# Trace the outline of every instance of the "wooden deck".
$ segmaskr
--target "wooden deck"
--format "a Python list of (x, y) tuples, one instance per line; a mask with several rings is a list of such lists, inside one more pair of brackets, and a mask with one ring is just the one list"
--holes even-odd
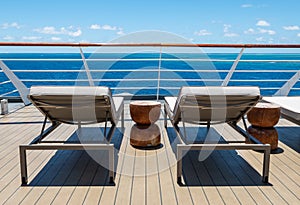
[[(282, 118), (276, 127), (279, 133), (279, 146), (282, 152), (271, 155), (269, 184), (261, 183), (262, 159), (262, 153), (251, 151), (214, 151), (205, 161), (199, 161), (199, 151), (190, 151), (183, 159), (183, 185), (179, 186), (176, 181), (176, 161), (173, 147), (175, 146), (175, 133), (170, 124), (166, 130), (163, 126), (162, 117), (157, 123), (161, 129), (162, 146), (157, 149), (148, 150), (136, 149), (131, 146), (129, 142), (130, 131), (133, 124), (128, 113), (128, 104), (126, 104), (125, 123), (125, 133), (123, 139), (120, 131), (116, 131), (113, 141), (119, 151), (116, 155), (115, 160), (116, 177), (114, 185), (108, 183), (108, 171), (97, 163), (84, 151), (28, 151), (28, 166), (29, 182), (28, 186), (21, 186), (18, 146), (30, 142), (40, 133), (43, 117), (33, 106), (23, 108), (0, 119), (0, 204), (127, 204), (281, 204), (300, 204), (300, 127)], [(48, 137), (54, 139), (66, 139), (73, 135), (77, 127), (62, 125)], [(227, 125), (220, 125), (212, 127), (226, 139), (244, 139)], [(191, 136), (196, 136), (198, 129), (191, 127), (187, 129)]]

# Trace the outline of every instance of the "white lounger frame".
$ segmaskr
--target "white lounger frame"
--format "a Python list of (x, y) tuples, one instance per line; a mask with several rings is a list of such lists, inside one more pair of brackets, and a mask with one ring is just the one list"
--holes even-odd
[[(36, 101), (29, 95), (28, 97), (32, 102), (45, 116), (45, 118), (42, 127), (41, 134), (34, 139), (30, 144), (23, 145), (19, 145), (20, 157), (21, 177), (22, 185), (26, 185), (28, 182), (27, 164), (26, 153), (27, 150), (108, 150), (109, 154), (109, 166), (108, 164), (109, 172), (109, 179), (110, 183), (114, 183), (114, 144), (111, 144), (110, 141), (114, 133), (118, 122), (118, 118), (121, 117), (121, 130), (124, 134), (124, 106), (123, 99), (118, 110), (120, 114), (112, 117), (112, 113), (114, 108), (115, 107), (111, 104), (114, 103), (111, 96), (110, 97), (110, 92), (108, 94), (93, 96), (101, 99), (97, 99), (104, 103), (97, 105), (93, 105), (97, 108), (103, 109), (104, 114), (104, 118), (93, 119), (93, 121), (83, 122), (77, 120), (75, 121), (61, 121), (58, 119), (54, 119), (49, 116), (48, 115), (43, 108), (52, 109), (57, 109), (57, 108), (70, 110), (69, 106), (50, 104), (41, 100)], [(55, 141), (43, 140), (62, 123), (78, 125), (78, 129), (82, 129), (80, 125), (88, 124), (105, 123), (104, 134), (105, 142), (101, 143), (89, 141), (79, 142)], [(46, 125), (48, 118), (52, 124), (49, 128), (45, 130)], [(111, 122), (111, 126), (107, 135), (107, 124), (109, 120)], [(79, 108), (85, 108), (90, 105), (84, 105)], [(37, 94), (37, 96), (44, 96), (41, 94)], [(108, 92), (109, 88), (107, 88)]]
[[(244, 116), (250, 107), (254, 106), (261, 97), (259, 95), (252, 97), (254, 101), (251, 106), (246, 106), (245, 113), (241, 113), (240, 119), (229, 119), (222, 122), (214, 122), (215, 123), (226, 123), (228, 124), (237, 131), (243, 136), (255, 144), (246, 144), (245, 141), (225, 141), (230, 144), (215, 143), (211, 144), (195, 143), (188, 143), (184, 140), (187, 139), (185, 128), (185, 123), (188, 123), (200, 125), (207, 125), (207, 129), (210, 129), (210, 126), (213, 122), (209, 121), (210, 120), (204, 121), (186, 120), (183, 110), (192, 108), (209, 109), (214, 109), (212, 108), (204, 108), (203, 105), (191, 105), (193, 104), (186, 105), (178, 103), (178, 107), (176, 111), (180, 110), (180, 116), (176, 113), (170, 113), (170, 106), (169, 108), (166, 102), (164, 105), (164, 124), (167, 129), (167, 118), (169, 114), (169, 118), (176, 132), (178, 138), (181, 144), (177, 144), (177, 182), (181, 185), (182, 169), (182, 159), (184, 151), (193, 150), (252, 150), (263, 151), (264, 155), (263, 160), (262, 181), (267, 183), (269, 179), (269, 170), (270, 160), (271, 146), (268, 144), (264, 144), (246, 132), (247, 126), (245, 121)], [(237, 123), (242, 118), (245, 128), (245, 130), (238, 126)], [(194, 100), (196, 99), (200, 102), (203, 96), (193, 96)], [(181, 121), (183, 125), (183, 135), (178, 125)], [(232, 107), (228, 106), (227, 107), (234, 109), (237, 107), (233, 104)], [(180, 94), (179, 96), (185, 98)], [(179, 102), (181, 100), (177, 98)], [(183, 102), (186, 100), (184, 99)]]

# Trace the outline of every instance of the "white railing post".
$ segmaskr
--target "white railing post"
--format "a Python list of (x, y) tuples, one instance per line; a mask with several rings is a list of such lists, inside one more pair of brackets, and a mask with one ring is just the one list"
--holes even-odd
[(28, 93), (29, 95), (29, 90), (17, 76), (7, 67), (1, 59), (0, 62), (0, 66), (3, 71), (5, 74), (9, 79), (18, 91), (22, 100), (26, 106), (30, 104), (30, 102), (27, 97)]
[(236, 59), (227, 75), (224, 80), (221, 86), (227, 86), (236, 68), (243, 53), (245, 48), (242, 48), (239, 54)]
[(286, 82), (274, 95), (275, 96), (288, 96), (289, 93), (292, 88), (297, 82), (300, 78), (300, 70)]
[(81, 56), (83, 61), (84, 67), (88, 78), (89, 84), (90, 86), (94, 86), (94, 83), (89, 69), (88, 65), (84, 56), (84, 54), (81, 47), (79, 47)]
[(159, 100), (159, 96), (160, 84), (160, 71), (161, 67), (162, 53), (162, 47), (160, 47), (159, 63), (158, 66), (158, 73), (157, 88), (157, 102)]

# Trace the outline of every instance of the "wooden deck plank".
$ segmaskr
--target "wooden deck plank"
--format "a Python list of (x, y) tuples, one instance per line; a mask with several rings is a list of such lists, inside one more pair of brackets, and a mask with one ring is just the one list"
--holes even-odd
[[(20, 179), (19, 157), (18, 151), (18, 147), (13, 147), (15, 146), (11, 147), (11, 152), (14, 153), (15, 157), (12, 161), (14, 161), (14, 163), (12, 167), (11, 165), (10, 167), (11, 163), (7, 163), (3, 168), (0, 173), (1, 173), (1, 180), (5, 181), (5, 183), (1, 183), (0, 188), (1, 191), (5, 186), (11, 186), (11, 184), (15, 184), (19, 185), (17, 187), (21, 184)], [(35, 157), (39, 156), (38, 155), (37, 153), (33, 152), (29, 152), (28, 155), (28, 157), (33, 158), (33, 160), (28, 162), (28, 167), (29, 173), (30, 173), (32, 165), (31, 164), (33, 161), (35, 164)], [(16, 135), (17, 137), (18, 135), (18, 133), (23, 132), (23, 130), (17, 130)], [(35, 131), (32, 129), (27, 129), (29, 130), (29, 134), (32, 135), (31, 133)], [(5, 196), (4, 194), (0, 196), (4, 196), (8, 197), (11, 195), (6, 194)], [(33, 169), (36, 169), (36, 166), (34, 166), (35, 168)], [(26, 128), (30, 128), (32, 127), (28, 127)], [(7, 187), (6, 190), (8, 189)]]
[[(248, 161), (247, 159), (247, 161), (251, 167), (248, 168), (248, 167), (243, 164), (245, 163), (240, 164), (241, 171), (245, 172), (253, 182), (254, 183), (258, 183), (257, 188), (262, 191), (265, 196), (271, 201), (271, 203), (281, 204), (285, 204), (287, 203), (278, 193), (272, 186), (260, 186), (261, 182), (257, 175), (255, 172), (251, 171), (252, 170), (256, 168), (253, 163), (258, 164), (259, 164), (259, 168), (257, 169), (256, 169), (259, 174), (261, 174), (262, 160), (261, 158), (260, 161), (254, 161), (256, 162)], [(227, 127), (224, 132), (231, 136), (235, 137), (237, 136), (235, 130), (234, 132), (231, 128)], [(234, 161), (240, 161), (240, 158), (237, 156), (239, 155), (231, 155), (234, 159)], [(245, 151), (248, 153), (254, 152), (252, 151)], [(240, 152), (242, 151), (238, 151), (240, 157)], [(244, 178), (241, 178), (241, 180), (244, 180)], [(252, 197), (256, 198), (256, 195)], [(271, 176), (270, 179), (268, 180), (271, 180)]]
[[(293, 201), (300, 201), (295, 197), (294, 193), (289, 190), (289, 186), (288, 183), (284, 182), (281, 182), (279, 178), (273, 173), (272, 169), (272, 165), (271, 164), (270, 175), (269, 180), (273, 188), (287, 203), (291, 203)], [(251, 165), (254, 167), (261, 167), (261, 165), (254, 156), (248, 153), (245, 153), (241, 151), (240, 154), (247, 160), (251, 161)]]
[[(8, 175), (8, 176), (10, 178), (10, 182), (6, 176), (3, 180), (7, 182), (8, 182), (5, 187), (1, 191), (0, 199), (0, 203), (7, 202), (13, 204), (15, 204), (23, 200), (27, 193), (30, 189), (30, 187), (20, 187), (21, 183), (20, 174), (18, 173), (16, 174), (12, 172), (12, 176)], [(28, 164), (28, 170), (31, 171), (32, 175), (36, 173), (39, 169), (41, 164), (45, 159), (49, 158), (49, 152), (45, 152), (42, 154), (35, 153), (31, 155), (34, 159), (29, 163)]]
[[(289, 202), (290, 200), (295, 201), (299, 201), (299, 197), (298, 199), (294, 194), (299, 195), (300, 188), (299, 190), (299, 184), (288, 178), (287, 174), (282, 172), (281, 170), (276, 167), (276, 163), (272, 162), (272, 158), (277, 155), (272, 155), (271, 158), (270, 175), (269, 180), (273, 185), (273, 180), (272, 175), (274, 174), (276, 177), (275, 182), (278, 183), (277, 188), (282, 186), (286, 188), (284, 192), (277, 190), (276, 189), (274, 185), (273, 187), (275, 188), (276, 192), (280, 193), (281, 197), (283, 192), (284, 196), (281, 198), (283, 198)], [(241, 150), (239, 152), (245, 159), (252, 166), (256, 169), (258, 173), (261, 173), (262, 165), (262, 154), (258, 152), (253, 151), (249, 151)], [(230, 129), (226, 131), (230, 132)], [(281, 153), (285, 155), (285, 152)], [(288, 188), (286, 184), (290, 184), (288, 186)]]
[(190, 158), (190, 155), (186, 155), (188, 156), (184, 157), (183, 164), (184, 168), (183, 175), (185, 176), (184, 178), (184, 182), (189, 188), (193, 201), (193, 203), (198, 204), (207, 204), (209, 203), (206, 195), (204, 191), (202, 186), (199, 186), (201, 183), (197, 174), (198, 170), (196, 170), (192, 161)]
[[(130, 204), (130, 200), (132, 185), (132, 178), (134, 167), (134, 154), (130, 148), (129, 140), (130, 134), (130, 130), (132, 122), (126, 120), (125, 125), (125, 132), (122, 140), (122, 144), (118, 155), (121, 160), (118, 160), (117, 171), (116, 179), (115, 179), (117, 184), (114, 186), (103, 186), (103, 192), (99, 201), (99, 203), (104, 204)], [(125, 113), (125, 119), (129, 119), (128, 113)]]
[[(46, 171), (41, 171), (41, 169), (45, 169), (43, 167), (47, 164), (49, 160), (51, 160), (54, 156), (52, 155), (55, 155), (55, 151), (43, 151), (39, 153), (38, 154), (38, 158), (43, 157), (43, 159), (35, 159), (34, 163), (38, 165), (40, 167), (30, 174), (29, 175), (29, 179), (32, 179), (34, 175), (35, 177), (34, 181), (38, 181), (38, 178), (41, 179), (43, 174)], [(34, 192), (38, 191), (42, 191), (45, 190), (41, 187), (36, 187), (31, 183), (30, 182), (28, 186), (19, 187), (21, 188), (17, 189), (13, 196), (8, 201), (9, 204), (19, 204), (21, 201), (23, 204), (24, 199), (34, 190)], [(39, 196), (39, 195), (40, 194), (36, 195)], [(35, 189), (38, 188), (37, 190)]]
[[(16, 168), (16, 166), (19, 166), (19, 145), (22, 144), (28, 144), (36, 135), (36, 131), (34, 126), (33, 126), (28, 129), (28, 132), (24, 131), (28, 136), (31, 136), (31, 140), (25, 139), (25, 141), (23, 141), (23, 138), (20, 142), (13, 144), (15, 145), (10, 146), (12, 150), (8, 150), (8, 152), (10, 152), (11, 153), (7, 155), (1, 159), (1, 163), (3, 163), (3, 165), (0, 169), (0, 173), (1, 173), (3, 177), (8, 171), (10, 173), (12, 170)], [(28, 154), (27, 153), (29, 160), (31, 156), (30, 155), (34, 152), (29, 151)], [(19, 131), (23, 133), (23, 130), (21, 130)], [(60, 130), (60, 132), (63, 131), (65, 130)], [(19, 167), (18, 170), (19, 172)]]
[(171, 148), (166, 131), (162, 128), (164, 126), (159, 126), (161, 130), (163, 130), (161, 133), (161, 142), (165, 148), (164, 151), (160, 152), (158, 156), (157, 157), (158, 170), (160, 170), (159, 175), (159, 181), (161, 192), (161, 198), (162, 204), (178, 204), (178, 201), (175, 189), (176, 178), (176, 174), (174, 177), (171, 170), (169, 167), (173, 167), (171, 160), (168, 156), (168, 153)]
[[(53, 151), (28, 151), (27, 157), (29, 161), (28, 166), (28, 168), (29, 184), (33, 177), (31, 176), (36, 176), (36, 175), (43, 167), (55, 152)], [(11, 169), (9, 173), (12, 174), (14, 173), (19, 180), (19, 183), (21, 183), (20, 180), (20, 175), (19, 160), (16, 164), (16, 165), (12, 171)], [(28, 188), (25, 189), (27, 190), (22, 190), (18, 189), (15, 194), (17, 196), (20, 194), (24, 196), (29, 192), (32, 190)], [(33, 166), (29, 166), (33, 161), (37, 166), (41, 167), (38, 169), (31, 170), (31, 167)], [(34, 158), (36, 157), (41, 158), (42, 156), (46, 157), (45, 159), (41, 160), (42, 159), (38, 160)], [(16, 157), (15, 160), (19, 159), (19, 157)], [(22, 198), (18, 197), (16, 198), (20, 198), (20, 199)]]
[[(258, 152), (245, 150), (241, 151), (215, 151), (205, 162), (198, 162), (198, 152), (191, 152), (184, 158), (184, 186), (179, 186), (176, 181), (176, 162), (174, 150), (171, 146), (169, 137), (175, 138), (172, 126), (168, 121), (168, 132), (163, 126), (162, 116), (157, 123), (161, 130), (163, 148), (153, 150), (137, 150), (129, 144), (130, 129), (133, 123), (130, 118), (128, 103), (125, 107), (126, 132), (120, 146), (120, 151), (117, 157), (115, 186), (108, 185), (108, 173), (106, 169), (96, 163), (88, 156), (79, 151), (28, 151), (29, 186), (20, 187), (20, 173), (18, 148), (19, 144), (28, 143), (39, 134), (43, 119), (42, 115), (32, 106), (25, 107), (0, 119), (0, 133), (2, 138), (0, 145), (0, 203), (15, 204), (32, 204), (67, 203), (72, 204), (76, 203), (93, 204), (130, 204), (134, 203), (143, 204), (204, 204), (208, 203), (235, 204), (255, 203), (260, 204), (300, 204), (300, 175), (299, 171), (300, 165), (299, 153), (295, 146), (299, 141), (298, 126), (282, 118), (276, 127), (279, 132), (279, 147), (284, 150), (281, 154), (271, 154), (270, 179), (270, 184), (261, 184), (262, 154)], [(48, 139), (65, 139), (73, 133), (76, 127), (62, 125)], [(225, 139), (244, 139), (226, 124), (225, 126), (216, 126), (224, 136)], [(78, 162), (84, 166), (79, 167)]]
[[(214, 175), (211, 173), (211, 177), (214, 184), (217, 188), (220, 195), (222, 199), (225, 204), (237, 204), (240, 202), (239, 201), (236, 197), (236, 195), (232, 188), (232, 186), (229, 182), (226, 175), (229, 170), (224, 170), (224, 166), (223, 162), (218, 155), (219, 153), (220, 155), (220, 151), (215, 151), (210, 155), (211, 160), (209, 159), (205, 162), (204, 163), (205, 166), (208, 171), (214, 170), (213, 173)], [(244, 195), (243, 196), (244, 198), (248, 198)]]
[[(102, 196), (104, 192), (104, 187), (105, 185), (110, 187), (112, 189), (108, 190), (105, 190), (106, 193), (110, 191), (111, 195), (110, 203), (113, 203), (119, 179), (120, 178), (118, 173), (120, 173), (122, 168), (123, 160), (122, 156), (120, 152), (124, 152), (126, 149), (125, 143), (122, 143), (123, 139), (124, 141), (123, 134), (119, 132), (119, 135), (112, 139), (114, 144), (115, 143), (119, 143), (121, 144), (120, 148), (119, 153), (115, 153), (115, 155), (119, 158), (115, 164), (117, 164), (115, 167), (115, 173), (116, 171), (115, 178), (116, 186), (109, 186), (108, 181), (108, 173), (107, 169), (100, 165), (98, 165), (96, 174), (91, 184), (88, 188), (86, 195), (84, 199), (83, 204), (98, 204), (100, 199)], [(117, 150), (114, 151), (117, 152)]]
[(99, 200), (103, 192), (103, 185), (105, 185), (108, 177), (108, 171), (104, 176), (105, 171), (106, 171), (104, 167), (100, 166), (98, 166), (96, 170), (95, 176), (87, 193), (84, 200), (83, 204), (91, 205), (92, 204), (99, 204)]
[(132, 148), (131, 145), (129, 149), (134, 149), (135, 153), (135, 157), (134, 170), (133, 175), (134, 173), (133, 180), (133, 181), (131, 193), (131, 204), (135, 205), (146, 204), (146, 168), (146, 164), (145, 151), (140, 150)]
[[(39, 196), (43, 193), (46, 188), (45, 184), (47, 184), (47, 179), (49, 184), (49, 174), (48, 174), (51, 167), (56, 167), (52, 165), (49, 165), (49, 161), (54, 161), (59, 165), (61, 160), (63, 160), (63, 157), (60, 157), (62, 153), (61, 151), (57, 153), (54, 149), (54, 151), (43, 151), (41, 154), (41, 151), (30, 151), (32, 152), (36, 152), (40, 155), (45, 152), (47, 152), (51, 153), (47, 159), (43, 161), (42, 160), (40, 165), (40, 169), (35, 172), (37, 173), (31, 173), (29, 169), (29, 171), (30, 175), (29, 174), (29, 186), (32, 189), (27, 189), (27, 191), (21, 190), (25, 195), (26, 192), (26, 197), (24, 198), (32, 198), (38, 199), (38, 195)], [(65, 133), (72, 132), (72, 129), (68, 129), (64, 128), (60, 130), (60, 134)], [(44, 186), (42, 186), (34, 187), (39, 184), (44, 184)], [(57, 167), (52, 171), (55, 173), (57, 172)], [(32, 180), (32, 177), (30, 177), (31, 176), (34, 176), (34, 180)]]
[[(170, 168), (172, 179), (173, 177), (172, 182), (175, 184), (173, 185), (175, 190), (176, 198), (178, 204), (192, 204), (194, 203), (188, 186), (179, 186), (177, 183), (177, 179), (176, 164), (173, 162), (176, 162), (176, 158), (175, 154), (172, 149), (166, 149), (168, 165)], [(168, 143), (170, 142), (167, 139), (165, 142), (167, 147), (171, 147), (172, 145)], [(174, 129), (170, 127), (170, 124), (168, 124), (169, 128)]]
[(148, 150), (150, 151), (146, 152), (146, 185), (146, 204), (155, 205), (160, 204), (162, 203), (161, 198), (161, 191), (159, 183), (159, 169), (158, 165), (157, 154), (158, 154), (156, 150), (152, 151), (153, 150)]
[[(300, 201), (298, 197), (300, 196), (300, 190), (298, 182), (296, 182), (288, 178), (286, 173), (283, 173), (274, 166), (271, 165), (270, 170), (270, 182), (277, 191), (283, 198), (288, 199), (288, 201)], [(244, 151), (240, 151), (241, 155), (250, 161), (251, 159), (251, 165), (255, 166), (256, 168), (261, 167), (261, 166), (258, 161), (260, 157), (257, 154), (259, 153), (245, 153)]]
[(79, 183), (81, 179), (81, 177), (85, 170), (87, 166), (87, 165), (90, 161), (91, 160), (87, 153), (84, 152), (86, 151), (81, 151), (79, 152), (83, 152), (80, 159), (77, 162), (73, 168), (65, 183), (61, 186), (59, 191), (53, 201), (53, 204), (67, 204), (74, 191), (76, 186), (78, 186)]
[[(23, 204), (28, 204), (33, 203), (38, 201), (39, 199), (44, 193), (47, 188), (48, 184), (50, 185), (51, 180), (55, 177), (59, 170), (60, 168), (61, 170), (65, 162), (65, 159), (73, 152), (63, 153), (62, 151), (58, 153), (56, 151), (52, 151), (55, 153), (50, 160), (51, 160), (55, 161), (55, 165), (48, 165), (47, 168), (43, 169), (42, 173), (40, 173), (40, 175), (36, 180), (33, 185), (30, 185), (31, 189), (27, 194), (25, 198), (22, 201)], [(49, 160), (45, 162), (46, 164)]]
[(91, 184), (95, 174), (96, 174), (97, 168), (99, 165), (92, 159), (90, 159), (89, 163), (88, 163), (83, 175), (80, 179), (79, 183), (78, 184), (72, 194), (68, 202), (68, 204), (82, 204), (88, 191), (89, 187), (90, 186), (87, 186)]
[(37, 204), (47, 204), (52, 203), (57, 194), (60, 190), (61, 187), (65, 182), (67, 178), (72, 171), (73, 168), (78, 160), (78, 159), (82, 154), (82, 152), (76, 151), (71, 151), (71, 155), (66, 158), (65, 159), (64, 163), (61, 164), (59, 169), (58, 170), (53, 172), (53, 178), (51, 175), (51, 180), (49, 185), (48, 185), (46, 189), (40, 197), (37, 202)]
[[(170, 169), (162, 169), (159, 174), (160, 187), (161, 191), (161, 196), (162, 204), (166, 204), (169, 203), (174, 204), (178, 204), (177, 194), (176, 193), (175, 186), (176, 181), (174, 181), (176, 177), (174, 176)], [(159, 168), (164, 166), (165, 163), (168, 163), (168, 160), (166, 155), (161, 155), (158, 159), (158, 164)]]

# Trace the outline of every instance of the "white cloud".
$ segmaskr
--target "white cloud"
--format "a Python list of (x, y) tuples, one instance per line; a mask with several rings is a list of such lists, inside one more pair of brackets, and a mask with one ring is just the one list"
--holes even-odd
[(90, 27), (90, 29), (94, 30), (98, 30), (101, 29), (101, 26), (97, 24), (92, 24)]
[(103, 30), (107, 30), (114, 31), (122, 29), (115, 26), (107, 25), (107, 24), (102, 26), (98, 24), (92, 24), (90, 27), (90, 29), (95, 30), (101, 30), (99, 29)]
[(205, 29), (201, 29), (203, 30), (197, 31), (193, 34), (200, 36), (204, 36), (211, 35), (213, 34)]
[(115, 26), (112, 26), (107, 24), (102, 26), (98, 24), (92, 24), (89, 28), (92, 30), (99, 30), (112, 31), (116, 31), (116, 34), (119, 35), (123, 35), (125, 34), (123, 30), (123, 28)]
[(288, 30), (293, 31), (300, 30), (300, 27), (298, 26), (284, 26), (284, 28), (283, 26), (284, 30)]
[(223, 27), (224, 25), (224, 30), (223, 28), (224, 33), (224, 37), (233, 37), (240, 36), (238, 34), (230, 32), (230, 28), (233, 27), (229, 24), (224, 24)]
[(240, 6), (243, 8), (249, 8), (254, 6), (251, 4), (244, 4)]
[(61, 33), (54, 28), (56, 27), (47, 26), (41, 29), (36, 29), (33, 31), (39, 32), (37, 33), (48, 34), (59, 34)]
[(224, 37), (235, 37), (240, 36), (238, 34), (234, 33), (226, 33), (225, 32)]
[(23, 36), (22, 39), (25, 40), (37, 40), (41, 39), (41, 37), (35, 36)]
[(58, 35), (66, 35), (74, 37), (77, 37), (81, 35), (82, 33), (81, 29), (74, 30), (73, 26), (69, 26), (68, 28), (62, 27), (59, 29), (55, 29), (57, 28), (51, 26), (47, 26), (41, 29), (35, 29), (33, 30), (39, 33), (45, 34)]
[(246, 34), (255, 34), (256, 33), (254, 29), (253, 28), (249, 28), (249, 29), (243, 32)]
[(10, 36), (6, 35), (8, 36), (3, 37), (3, 40), (8, 40), (6, 41), (14, 40), (14, 37)]
[(125, 33), (124, 34), (123, 29), (118, 29), (120, 30), (116, 33), (119, 35), (124, 35)]
[(74, 31), (67, 31), (67, 35), (75, 37), (81, 36), (82, 34), (82, 32), (79, 28), (79, 30), (72, 32)]
[(222, 30), (226, 33), (229, 32), (229, 28), (233, 27), (229, 24), (224, 24), (224, 30)]
[(60, 41), (62, 39), (58, 37), (51, 37), (51, 40), (54, 41)]
[(260, 28), (258, 29), (259, 33), (273, 35), (275, 35), (277, 33), (273, 30), (271, 30), (263, 29)]
[(270, 26), (270, 23), (264, 20), (259, 20), (256, 24), (256, 26), (266, 26), (264, 27)]
[(258, 41), (261, 42), (266, 40), (262, 37), (258, 37), (257, 39), (256, 37), (256, 41)]
[(117, 30), (117, 27), (115, 26), (107, 25), (103, 25), (102, 28), (104, 30), (109, 30), (113, 31)]
[(298, 33), (297, 36), (300, 37), (300, 33)]
[(20, 29), (21, 27), (18, 23), (14, 22), (12, 23), (6, 23), (2, 24), (1, 28), (4, 29), (13, 28)]
[(273, 38), (269, 38), (268, 44), (269, 43), (273, 43), (274, 41), (274, 39)]
[(81, 40), (78, 42), (83, 43), (91, 43), (87, 40)]

